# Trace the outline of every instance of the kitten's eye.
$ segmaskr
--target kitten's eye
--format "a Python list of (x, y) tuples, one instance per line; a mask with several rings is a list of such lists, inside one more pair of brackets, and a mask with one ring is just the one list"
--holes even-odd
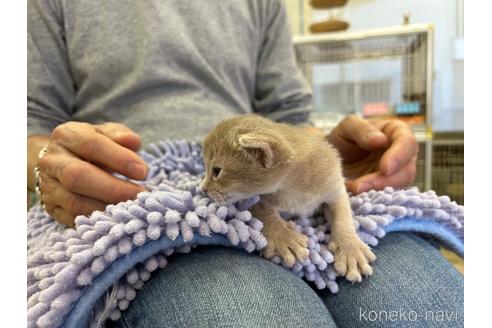
[(221, 170), (221, 168), (215, 167), (213, 167), (212, 172), (214, 177), (218, 177), (219, 174)]

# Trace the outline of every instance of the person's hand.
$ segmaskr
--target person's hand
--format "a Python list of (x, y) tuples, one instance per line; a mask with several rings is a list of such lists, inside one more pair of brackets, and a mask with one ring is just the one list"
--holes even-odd
[(354, 193), (359, 193), (373, 189), (382, 189), (387, 186), (398, 187), (408, 186), (415, 179), (416, 171), (416, 163), (418, 151), (418, 145), (410, 127), (402, 121), (396, 120), (365, 120), (354, 115), (349, 115), (336, 128), (332, 130), (328, 138), (331, 144), (337, 148), (342, 158), (343, 168), (347, 190)]
[(40, 169), (42, 200), (48, 213), (59, 222), (74, 227), (74, 218), (78, 215), (88, 215), (95, 210), (103, 210), (107, 204), (120, 202), (135, 198), (138, 192), (146, 190), (142, 187), (115, 177), (111, 173), (117, 172), (129, 178), (139, 180), (144, 179), (147, 173), (147, 168), (144, 161), (135, 153), (141, 146), (140, 137), (122, 124), (110, 123), (98, 125), (76, 122), (69, 122), (58, 126), (52, 131), (48, 146), (48, 152), (39, 160), (38, 165)]

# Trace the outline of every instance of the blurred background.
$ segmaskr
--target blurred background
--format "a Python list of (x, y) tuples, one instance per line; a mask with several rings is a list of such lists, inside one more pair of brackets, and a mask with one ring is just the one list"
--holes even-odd
[(391, 117), (403, 120), (412, 126), (420, 146), (417, 177), (415, 183), (420, 189), (433, 189), (439, 194), (446, 194), (460, 204), (464, 204), (464, 49), (463, 0), (285, 0), (294, 41), (297, 63), (312, 88), (315, 111), (312, 119), (317, 126), (329, 132), (346, 114), (356, 114), (366, 117)]

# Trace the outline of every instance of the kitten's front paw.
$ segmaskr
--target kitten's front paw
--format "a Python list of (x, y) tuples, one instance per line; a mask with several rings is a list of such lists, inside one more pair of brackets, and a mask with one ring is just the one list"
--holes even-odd
[(267, 245), (263, 252), (263, 256), (269, 259), (275, 256), (280, 256), (284, 262), (288, 267), (292, 267), (295, 263), (296, 260), (302, 263), (308, 258), (309, 254), (307, 247), (308, 238), (296, 230), (293, 222), (278, 222), (278, 225), (273, 224), (269, 225), (267, 224), (263, 227), (262, 232), (267, 241)]
[(354, 237), (345, 237), (339, 238), (333, 236), (328, 246), (329, 250), (334, 254), (334, 264), (336, 271), (346, 278), (348, 281), (355, 282), (355, 281), (359, 282), (363, 279), (361, 275), (368, 276), (372, 275), (373, 271), (369, 263), (375, 260), (376, 257), (367, 245), (359, 239), (357, 235), (352, 236)]

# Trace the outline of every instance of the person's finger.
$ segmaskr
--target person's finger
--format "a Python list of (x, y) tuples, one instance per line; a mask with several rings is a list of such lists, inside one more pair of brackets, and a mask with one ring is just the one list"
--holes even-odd
[(368, 191), (372, 189), (380, 190), (387, 186), (398, 187), (404, 187), (410, 184), (415, 179), (416, 173), (416, 164), (417, 156), (414, 156), (411, 160), (404, 165), (400, 170), (391, 175), (387, 176), (378, 171), (374, 173), (368, 174), (356, 179), (350, 179), (346, 180), (346, 187), (348, 191), (356, 194)]
[(57, 143), (63, 146), (76, 155), (90, 162), (95, 162), (104, 166), (115, 172), (120, 173), (132, 179), (144, 179), (147, 173), (147, 168), (144, 161), (134, 152), (116, 143), (106, 136), (97, 132), (93, 126), (76, 122), (70, 122), (56, 127), (52, 134), (52, 141)]
[(390, 146), (383, 155), (380, 160), (379, 169), (384, 175), (391, 175), (409, 162), (412, 158), (418, 154), (418, 144), (411, 128), (406, 124), (402, 122), (394, 120), (389, 122), (383, 129), (383, 131), (388, 137), (390, 141)]
[(71, 215), (62, 208), (60, 207), (56, 207), (50, 212), (52, 213), (48, 212), (56, 221), (62, 224), (64, 224), (71, 228), (75, 228), (75, 217)]
[(104, 210), (107, 204), (98, 200), (82, 196), (69, 191), (61, 184), (56, 180), (47, 176), (42, 182), (43, 201), (47, 203), (54, 204), (63, 208), (68, 213), (74, 217), (78, 215), (89, 215), (96, 210)]
[(134, 132), (129, 128), (123, 124), (112, 122), (108, 122), (103, 124), (95, 126), (96, 131), (106, 136), (118, 144), (135, 152), (141, 148), (141, 139), (139, 135)]
[(355, 194), (359, 193), (357, 191), (358, 184), (356, 183), (356, 179), (346, 179), (345, 181), (345, 185), (347, 192), (352, 192), (350, 193)]
[(371, 150), (380, 148), (386, 145), (388, 141), (386, 135), (379, 129), (368, 121), (354, 115), (349, 115), (339, 124), (335, 130), (335, 137), (341, 141), (346, 141), (344, 142), (355, 144), (360, 147), (367, 150)]
[(135, 198), (138, 192), (145, 191), (144, 187), (125, 181), (119, 179), (111, 175), (94, 165), (77, 158), (67, 156), (63, 154), (57, 155), (52, 155), (43, 157), (39, 163), (41, 171), (47, 175), (57, 179), (64, 187), (71, 192), (106, 203), (115, 203)]
[(386, 136), (376, 127), (367, 121), (360, 118), (354, 115), (350, 115), (337, 125), (337, 126), (328, 136), (328, 141), (339, 151), (344, 164), (357, 162), (367, 156), (372, 151), (387, 148), (388, 141)]
[(58, 222), (72, 228), (75, 226), (75, 217), (68, 213), (60, 207), (46, 198), (44, 194), (43, 193), (42, 200), (43, 202), (47, 213)]

